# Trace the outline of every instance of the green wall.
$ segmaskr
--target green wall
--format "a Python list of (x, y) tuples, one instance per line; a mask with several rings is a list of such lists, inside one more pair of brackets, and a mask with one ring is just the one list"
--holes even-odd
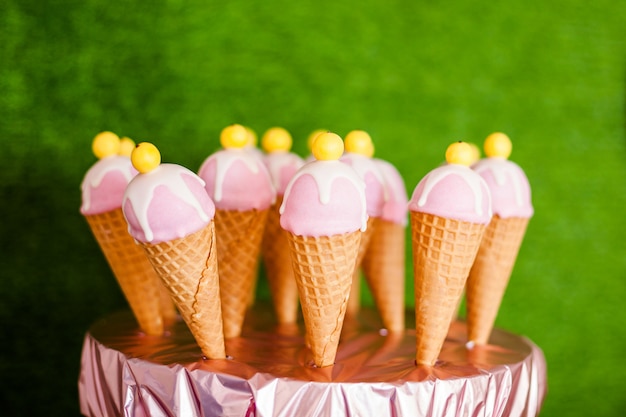
[[(0, 401), (8, 415), (78, 415), (77, 382), (82, 337), (92, 322), (126, 304), (79, 210), (81, 176), (95, 160), (89, 148), (92, 137), (102, 129), (157, 144), (165, 160), (195, 169), (218, 146), (219, 129), (234, 121), (251, 126), (259, 133), (276, 124), (292, 132), (297, 153), (306, 154), (305, 138), (314, 128), (328, 128), (342, 135), (355, 128), (368, 130), (376, 144), (377, 156), (394, 162), (405, 178), (409, 193), (424, 174), (441, 162), (447, 144), (458, 139), (479, 143), (492, 131), (507, 131), (515, 144), (511, 158), (525, 169), (532, 185), (535, 211), (496, 325), (527, 336), (543, 348), (549, 365), (549, 391), (542, 416), (617, 416), (626, 413), (625, 366), (626, 228), (626, 142), (624, 132), (624, 76), (626, 3), (609, 1), (496, 2), (463, 0), (446, 6), (437, 2), (397, 0), (387, 1), (184, 1), (176, 0), (143, 2), (7, 0), (0, 5), (0, 350)], [(412, 303), (412, 285), (407, 286), (407, 305)], [(261, 297), (267, 297), (267, 288), (261, 284)]]

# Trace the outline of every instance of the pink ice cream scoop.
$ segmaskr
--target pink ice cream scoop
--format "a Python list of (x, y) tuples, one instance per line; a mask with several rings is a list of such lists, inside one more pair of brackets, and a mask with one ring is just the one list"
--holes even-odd
[(82, 193), (82, 203), (80, 211), (83, 215), (92, 215), (104, 213), (121, 207), (124, 193), (128, 184), (137, 173), (132, 164), (129, 157), (118, 155), (112, 155), (101, 159), (94, 164), (87, 172), (81, 185)]
[(355, 153), (348, 152), (341, 157), (341, 161), (351, 166), (363, 180), (365, 183), (365, 190), (368, 216), (376, 218), (381, 217), (386, 199), (386, 192), (383, 177), (379, 170), (377, 165), (370, 157)]
[(484, 179), (491, 192), (493, 214), (502, 218), (515, 217), (531, 218), (534, 211), (531, 201), (531, 189), (527, 178), (524, 172), (517, 164), (502, 157), (488, 157), (479, 161), (472, 166), (472, 169)]
[(123, 201), (123, 211), (129, 226), (129, 232), (136, 240), (146, 243), (159, 243), (184, 237), (202, 229), (213, 219), (216, 207), (204, 188), (204, 181), (193, 172), (181, 166), (174, 164), (162, 164), (151, 171), (138, 175), (131, 181), (126, 190)]
[(365, 196), (365, 184), (355, 171), (348, 165), (336, 160), (316, 161), (306, 164), (297, 172), (288, 185), (285, 192), (283, 203), (280, 209), (281, 216), (280, 223), (284, 229), (296, 235), (315, 237), (337, 235), (366, 229), (367, 215)]
[(264, 161), (273, 183), (277, 195), (283, 196), (290, 180), (294, 176), (298, 169), (304, 165), (304, 161), (296, 154), (289, 152), (273, 152), (266, 155), (266, 156)]
[(205, 160), (197, 174), (206, 182), (205, 188), (219, 210), (229, 210), (246, 211), (255, 209), (262, 210), (269, 208), (274, 202), (276, 193), (267, 169), (258, 155), (241, 148), (228, 148), (216, 152)]
[(377, 166), (384, 180), (387, 198), (383, 206), (381, 217), (384, 220), (401, 225), (406, 226), (408, 222), (408, 197), (404, 181), (397, 169), (389, 162), (379, 159), (373, 159)]
[(492, 216), (490, 192), (486, 183), (479, 175), (467, 166), (458, 164), (448, 164), (436, 168), (426, 175), (417, 185), (409, 202), (409, 210), (419, 212), (475, 223), (488, 224)]

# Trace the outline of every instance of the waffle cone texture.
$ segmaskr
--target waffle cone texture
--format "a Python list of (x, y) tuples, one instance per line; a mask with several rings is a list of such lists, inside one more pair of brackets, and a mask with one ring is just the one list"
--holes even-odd
[(307, 341), (310, 345), (315, 365), (319, 367), (326, 367), (334, 364), (346, 310), (361, 238), (361, 231), (357, 231), (340, 235), (316, 237), (299, 236), (289, 233), (288, 237), (296, 280), (304, 319)]
[(222, 313), (224, 324), (224, 334), (226, 338), (240, 337), (245, 316), (257, 278), (258, 263), (265, 224), (269, 209), (263, 210), (236, 211), (228, 210), (216, 210), (215, 219), (217, 242), (217, 258), (219, 267), (220, 290), (222, 305)]
[(206, 227), (183, 238), (155, 244), (141, 243), (150, 261), (168, 289), (179, 311), (205, 356), (210, 359), (225, 359), (225, 353), (221, 306), (214, 221), (211, 221)]
[(487, 344), (503, 297), (511, 275), (518, 253), (524, 237), (529, 219), (517, 217), (504, 218), (494, 215), (485, 232), (473, 266), (468, 278), (466, 290), (468, 335), (468, 340), (481, 345)]
[(411, 212), (415, 296), (416, 332), (416, 363), (420, 365), (433, 366), (437, 360), (447, 333), (453, 313), (460, 298), (480, 244), (486, 225), (456, 220), (419, 212)]
[(384, 327), (390, 331), (396, 332), (405, 330), (404, 302), (405, 290), (405, 226), (381, 219), (376, 219), (373, 236), (370, 241), (362, 263), (362, 268)]
[(158, 276), (147, 258), (145, 253), (128, 232), (128, 227), (121, 208), (103, 213), (85, 216), (94, 236), (98, 243), (121, 288), (124, 295), (141, 329), (147, 334), (159, 336), (163, 334), (165, 321), (175, 316), (175, 311), (171, 299), (161, 297), (163, 286)]
[(281, 323), (295, 323), (298, 315), (298, 290), (293, 271), (287, 232), (281, 228), (279, 210), (283, 197), (277, 197), (276, 203), (269, 211), (262, 244), (262, 254), (277, 321)]

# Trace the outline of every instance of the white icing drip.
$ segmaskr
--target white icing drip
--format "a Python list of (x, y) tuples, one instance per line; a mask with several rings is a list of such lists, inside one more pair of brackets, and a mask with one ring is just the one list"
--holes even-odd
[(289, 183), (285, 191), (283, 202), (279, 210), (281, 216), (284, 212), (286, 203), (289, 197), (292, 187), (297, 181), (297, 179), (304, 175), (310, 175), (314, 180), (317, 186), (320, 203), (325, 205), (329, 203), (331, 197), (332, 185), (335, 179), (342, 178), (349, 180), (354, 186), (359, 194), (359, 201), (361, 208), (361, 231), (364, 232), (367, 228), (367, 223), (368, 217), (366, 208), (365, 189), (365, 184), (353, 168), (342, 162), (335, 160), (329, 161), (316, 161), (303, 165), (294, 176)]
[(202, 179), (184, 167), (174, 164), (162, 164), (152, 171), (144, 174), (140, 174), (135, 177), (129, 186), (124, 197), (124, 202), (128, 199), (131, 203), (138, 222), (144, 234), (146, 241), (151, 242), (155, 236), (149, 225), (148, 216), (148, 209), (152, 200), (156, 188), (160, 186), (164, 186), (173, 194), (182, 201), (188, 204), (195, 209), (202, 221), (209, 223), (210, 219), (197, 199), (188, 187), (183, 178), (183, 173), (195, 179), (204, 187), (205, 183)]
[(498, 186), (504, 186), (507, 181), (507, 177), (511, 179), (513, 189), (515, 198), (515, 202), (518, 207), (522, 207), (524, 203), (522, 192), (522, 184), (519, 177), (519, 173), (515, 164), (503, 158), (491, 157), (481, 161), (481, 162), (474, 167), (474, 171), (480, 174), (481, 173), (487, 171), (491, 172)]
[(82, 184), (83, 200), (83, 210), (88, 211), (91, 207), (92, 200), (91, 197), (91, 192), (93, 188), (97, 188), (102, 182), (105, 176), (112, 172), (118, 172), (122, 174), (128, 184), (134, 176), (132, 170), (132, 166), (128, 157), (114, 155), (99, 160), (88, 172)]
[(389, 201), (389, 192), (386, 187), (384, 177), (372, 159), (362, 155), (353, 153), (346, 153), (342, 158), (349, 159), (352, 167), (363, 180), (367, 173), (372, 173), (382, 186), (383, 192), (383, 201), (385, 202)]
[(288, 166), (293, 166), (296, 170), (303, 165), (303, 161), (296, 155), (292, 153), (284, 151), (273, 152), (266, 157), (267, 165), (273, 185), (275, 190), (280, 190), (281, 181), (280, 174), (283, 167)]
[(223, 183), (231, 166), (237, 161), (242, 161), (253, 174), (258, 174), (259, 168), (260, 158), (248, 150), (244, 149), (225, 149), (218, 152), (210, 158), (215, 158), (216, 162), (216, 168), (214, 194), (213, 198), (215, 202), (221, 202), (223, 195)]
[(482, 178), (474, 173), (470, 168), (461, 165), (449, 164), (434, 170), (425, 178), (425, 182), (423, 190), (418, 202), (418, 207), (423, 207), (427, 202), (430, 193), (439, 182), (451, 175), (456, 175), (463, 179), (472, 191), (474, 195), (474, 208), (477, 215), (481, 216), (483, 215), (482, 208), (483, 192), (481, 186)]

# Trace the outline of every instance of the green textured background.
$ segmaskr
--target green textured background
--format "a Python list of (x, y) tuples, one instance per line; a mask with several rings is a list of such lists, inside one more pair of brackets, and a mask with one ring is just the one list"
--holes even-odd
[[(544, 349), (549, 369), (549, 390), (542, 416), (617, 416), (626, 414), (626, 309), (626, 255), (624, 209), (626, 202), (626, 139), (624, 134), (625, 2), (607, 1), (494, 2), (464, 0), (448, 7), (432, 2), (406, 0), (298, 3), (289, 1), (154, 1), (144, 2), (4, 0), (0, 6), (0, 347), (0, 415), (78, 415), (77, 380), (83, 334), (94, 320), (126, 304), (79, 210), (79, 183), (94, 159), (89, 146), (94, 135), (104, 129), (159, 145), (164, 159), (196, 170), (207, 155), (217, 148), (219, 129), (235, 121), (261, 132), (276, 124), (292, 131), (297, 153), (306, 153), (305, 138), (314, 128), (328, 128), (342, 135), (355, 127), (371, 132), (379, 157), (392, 161), (401, 170), (410, 192), (424, 174), (441, 162), (446, 145), (458, 138), (479, 143), (490, 131), (506, 131), (514, 141), (513, 159), (525, 169), (532, 185), (535, 212), (496, 325), (529, 337)], [(411, 304), (412, 285), (407, 286), (407, 304)]]

